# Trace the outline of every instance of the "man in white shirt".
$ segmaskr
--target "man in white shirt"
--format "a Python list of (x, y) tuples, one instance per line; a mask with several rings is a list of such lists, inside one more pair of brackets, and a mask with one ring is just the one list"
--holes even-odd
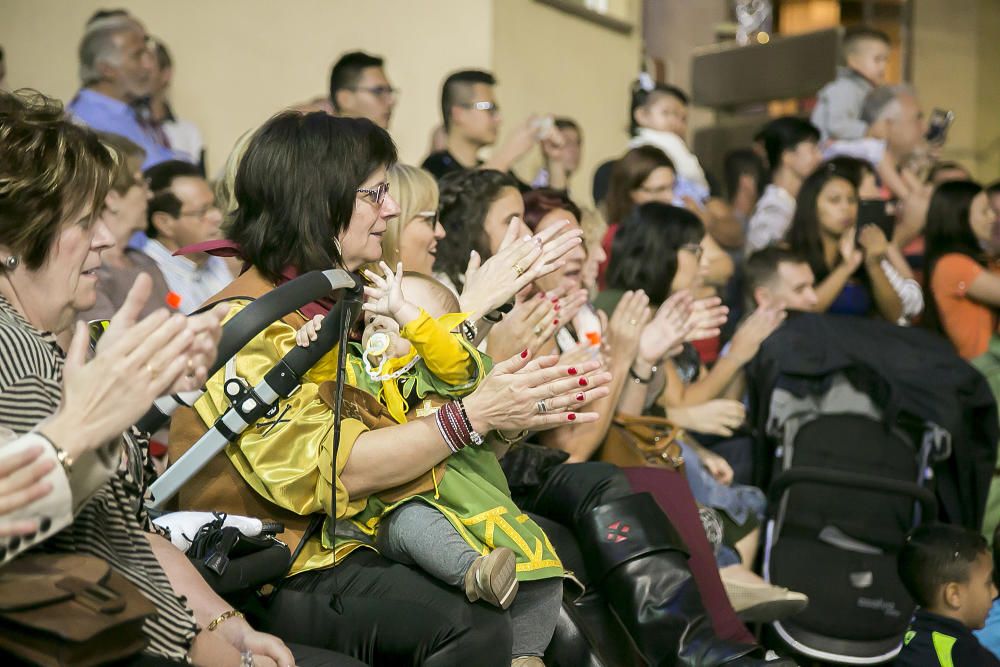
[(163, 274), (171, 293), (168, 297), (172, 306), (187, 314), (197, 309), (227, 285), (233, 277), (223, 259), (199, 252), (175, 257), (176, 250), (192, 245), (221, 238), (222, 213), (216, 205), (213, 191), (196, 166), (180, 161), (168, 161), (147, 170), (145, 176), (153, 195), (148, 207), (147, 242), (141, 250), (155, 261)]
[(818, 145), (820, 135), (818, 129), (807, 120), (795, 117), (787, 116), (773, 120), (765, 126), (759, 135), (763, 142), (771, 170), (771, 183), (765, 188), (748, 222), (747, 235), (747, 252), (753, 252), (779, 241), (784, 237), (794, 216), (796, 198), (805, 178), (815, 170), (822, 158)]

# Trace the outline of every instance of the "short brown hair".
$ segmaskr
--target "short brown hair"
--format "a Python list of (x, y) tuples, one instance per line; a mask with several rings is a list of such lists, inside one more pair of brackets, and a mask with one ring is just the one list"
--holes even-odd
[(639, 188), (652, 172), (661, 167), (669, 168), (676, 173), (676, 168), (667, 155), (660, 149), (650, 145), (644, 145), (632, 149), (614, 164), (610, 178), (608, 193), (605, 201), (607, 221), (612, 224), (621, 224), (634, 206), (631, 197), (631, 192)]
[(107, 149), (112, 152), (115, 157), (116, 164), (113, 171), (111, 189), (121, 195), (125, 195), (131, 187), (138, 183), (134, 173), (141, 172), (141, 167), (146, 157), (146, 151), (140, 146), (124, 136), (108, 132), (97, 132), (98, 137)]
[(42, 266), (61, 228), (70, 218), (90, 206), (92, 210), (91, 221), (95, 220), (111, 187), (115, 158), (102, 144), (95, 133), (68, 120), (60, 103), (33, 91), (19, 91), (14, 93), (0, 93), (0, 241), (30, 269), (35, 270)]

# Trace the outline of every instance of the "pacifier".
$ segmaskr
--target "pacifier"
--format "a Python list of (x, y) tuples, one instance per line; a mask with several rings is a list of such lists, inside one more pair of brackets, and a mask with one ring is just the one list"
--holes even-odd
[[(385, 365), (386, 360), (384, 356), (389, 349), (391, 342), (391, 338), (387, 333), (380, 331), (371, 335), (365, 345), (363, 358), (366, 371), (373, 379), (380, 376)], [(372, 358), (379, 358), (377, 369), (372, 367)]]

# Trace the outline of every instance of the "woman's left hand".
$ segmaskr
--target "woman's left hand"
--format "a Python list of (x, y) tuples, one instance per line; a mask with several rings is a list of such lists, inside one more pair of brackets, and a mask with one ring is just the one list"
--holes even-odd
[(648, 307), (649, 299), (643, 290), (634, 291), (626, 291), (620, 300), (611, 316), (608, 327), (608, 345), (611, 356), (618, 362), (631, 364), (635, 359), (639, 348), (641, 336), (652, 313)]
[(734, 473), (732, 468), (728, 462), (722, 457), (715, 453), (703, 448), (698, 454), (699, 458), (706, 469), (717, 482), (725, 486), (731, 485), (734, 477)]
[(694, 325), (691, 315), (693, 300), (689, 292), (684, 290), (671, 296), (659, 307), (653, 317), (644, 328), (639, 342), (638, 357), (650, 366), (656, 366), (666, 354), (675, 355), (679, 353), (682, 345)]
[(280, 667), (291, 666), (295, 664), (295, 659), (288, 647), (278, 637), (255, 630), (243, 619), (234, 619), (219, 625), (218, 630), (229, 643), (240, 651), (249, 651), (254, 655), (255, 665), (264, 663), (260, 658), (266, 658), (272, 660)]
[(889, 242), (881, 228), (873, 224), (868, 224), (860, 229), (858, 241), (864, 250), (866, 260), (881, 260), (886, 254), (888, 250)]

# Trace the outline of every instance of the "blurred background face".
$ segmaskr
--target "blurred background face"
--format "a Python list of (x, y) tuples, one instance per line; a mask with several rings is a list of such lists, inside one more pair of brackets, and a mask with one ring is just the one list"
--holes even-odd
[(482, 102), (488, 102), (495, 105), (496, 101), (493, 86), (481, 83), (476, 83), (471, 85), (471, 96), (467, 104), (460, 106), (456, 105), (452, 109), (452, 122), (461, 128), (462, 134), (467, 138), (484, 146), (491, 145), (496, 142), (501, 121), (501, 117), (497, 109), (476, 109), (473, 105)]
[(817, 199), (817, 216), (821, 233), (838, 238), (850, 229), (855, 224), (857, 217), (857, 196), (853, 185), (844, 178), (831, 178), (821, 190)]
[(987, 193), (982, 191), (974, 197), (970, 205), (969, 220), (970, 226), (977, 239), (984, 244), (992, 244), (995, 237), (998, 220), (997, 212), (992, 207)]
[(337, 102), (342, 114), (351, 117), (367, 118), (384, 129), (388, 129), (392, 112), (397, 100), (396, 94), (381, 67), (367, 67), (361, 70), (361, 76), (353, 90), (344, 89), (337, 91)]
[[(511, 220), (515, 217), (522, 219), (524, 214), (524, 202), (520, 193), (515, 187), (506, 187), (501, 190), (500, 195), (492, 202), (483, 223), (484, 229), (488, 238), (491, 254), (495, 254), (499, 249), (506, 233)], [(522, 222), (517, 237), (531, 234), (530, 229)]]
[(590, 290), (596, 290), (600, 265), (606, 261), (607, 255), (599, 239), (588, 245), (586, 250), (587, 254), (587, 258), (584, 264), (581, 280), (584, 287)]
[(781, 262), (778, 266), (777, 274), (768, 285), (760, 287), (755, 295), (758, 306), (771, 307), (783, 307), (789, 310), (811, 312), (816, 311), (818, 300), (815, 290), (815, 279), (810, 266), (806, 263)]
[(630, 193), (632, 201), (636, 206), (652, 202), (658, 202), (666, 204), (672, 204), (674, 197), (674, 190), (676, 178), (675, 172), (667, 167), (658, 167), (651, 172), (639, 187)]
[(687, 122), (688, 108), (681, 101), (672, 95), (660, 93), (654, 93), (652, 101), (636, 110), (635, 115), (638, 124), (642, 127), (658, 131), (675, 133), (682, 138), (686, 138), (687, 132)]
[(566, 128), (559, 130), (563, 139), (563, 146), (562, 160), (566, 171), (570, 174), (575, 173), (579, 167), (581, 156), (581, 138), (579, 132), (573, 128)]
[(181, 247), (210, 240), (221, 238), (220, 226), (223, 218), (221, 211), (216, 207), (214, 193), (203, 178), (181, 177), (174, 180), (171, 186), (171, 190), (181, 203), (180, 215), (175, 219), (171, 239), (177, 247)]
[(669, 290), (672, 293), (684, 289), (697, 289), (702, 286), (707, 268), (707, 261), (704, 255), (704, 250), (701, 243), (692, 243), (681, 246), (677, 254), (677, 269)]
[(848, 65), (876, 85), (881, 85), (885, 82), (886, 72), (890, 54), (890, 47), (879, 40), (873, 39), (864, 39), (854, 47), (854, 52), (848, 56)]
[(822, 154), (817, 144), (812, 141), (804, 141), (796, 145), (794, 149), (784, 152), (782, 158), (783, 164), (787, 167), (800, 179), (804, 179), (812, 173), (818, 166), (822, 160)]
[(150, 49), (145, 32), (139, 28), (117, 33), (113, 38), (116, 52), (113, 61), (106, 64), (109, 71), (108, 77), (115, 85), (126, 100), (131, 101), (150, 95), (153, 91), (156, 66), (155, 56)]
[[(585, 264), (587, 260), (587, 254), (582, 244), (576, 246), (562, 258), (566, 264), (556, 271), (536, 281), (538, 288), (544, 291), (549, 291), (557, 287), (562, 286), (568, 291), (581, 288), (583, 284), (583, 273)], [(539, 222), (536, 228), (536, 234), (561, 221), (568, 221), (572, 223), (563, 229), (563, 233), (581, 228), (579, 222), (573, 214), (563, 209), (554, 209), (545, 215)]]
[(891, 151), (897, 159), (907, 158), (923, 146), (927, 129), (926, 123), (916, 98), (909, 95), (903, 95), (898, 98), (899, 108), (894, 118), (888, 119), (886, 140)]
[(399, 239), (399, 258), (403, 265), (404, 270), (418, 272), (432, 276), (438, 241), (446, 236), (444, 228), (437, 219), (437, 201), (425, 211), (421, 211), (410, 220), (406, 222)]

